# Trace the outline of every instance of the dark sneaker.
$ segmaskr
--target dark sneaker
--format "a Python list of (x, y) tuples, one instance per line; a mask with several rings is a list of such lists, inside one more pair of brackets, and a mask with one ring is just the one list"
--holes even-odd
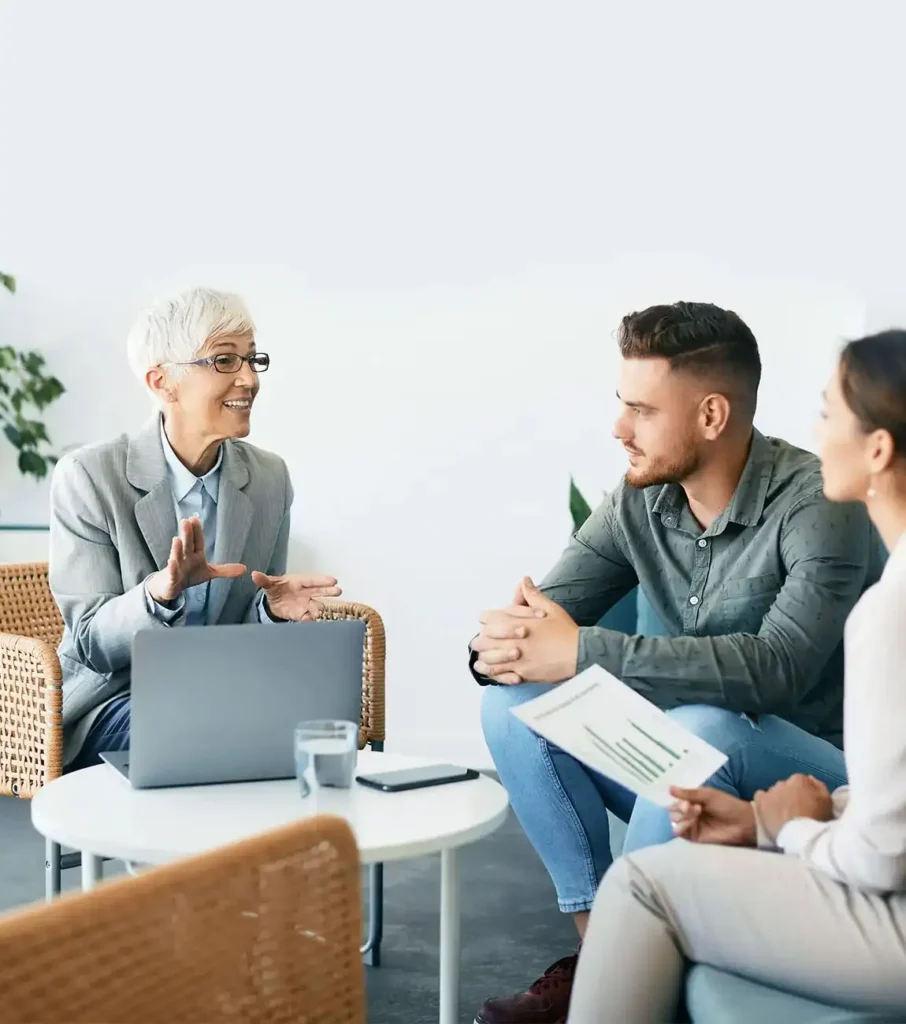
[(509, 997), (491, 999), (484, 1003), (475, 1019), (475, 1024), (563, 1024), (566, 1019), (578, 956), (574, 954), (557, 961), (526, 991)]

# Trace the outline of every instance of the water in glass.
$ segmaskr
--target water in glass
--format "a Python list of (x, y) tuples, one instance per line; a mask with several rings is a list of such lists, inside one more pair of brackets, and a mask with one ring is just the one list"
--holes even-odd
[(357, 728), (354, 723), (337, 721), (302, 723), (297, 727), (295, 749), (297, 774), (303, 798), (323, 788), (335, 788), (348, 789), (353, 785), (357, 755)]

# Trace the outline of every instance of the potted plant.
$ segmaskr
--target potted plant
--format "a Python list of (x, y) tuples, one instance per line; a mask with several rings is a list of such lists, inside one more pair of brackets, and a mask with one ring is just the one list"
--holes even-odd
[[(45, 359), (37, 351), (19, 351), (10, 345), (0, 345), (0, 427), (6, 439), (18, 453), (17, 463), (20, 473), (42, 479), (56, 460), (45, 425), (39, 417), (40, 413), (63, 394), (65, 389), (58, 379), (45, 373)], [(15, 279), (7, 274), (0, 273), (0, 284), (11, 293), (15, 293)]]

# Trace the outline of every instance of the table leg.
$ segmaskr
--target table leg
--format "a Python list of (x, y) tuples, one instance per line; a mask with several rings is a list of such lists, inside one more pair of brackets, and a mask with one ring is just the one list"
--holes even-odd
[(370, 864), (369, 871), (369, 927), (368, 936), (361, 950), (365, 963), (370, 966), (376, 967), (380, 966), (383, 925), (383, 872), (384, 864)]
[(45, 848), (45, 897), (47, 902), (52, 902), (55, 897), (60, 895), (61, 889), (61, 846), (50, 839), (46, 839)]
[(91, 891), (102, 877), (102, 858), (83, 851), (81, 859), (81, 872), (82, 890), (85, 892)]
[(439, 1018), (440, 1024), (458, 1024), (459, 1012), (460, 930), (459, 874), (458, 865), (458, 851), (454, 848), (442, 850), (441, 857), (440, 945)]

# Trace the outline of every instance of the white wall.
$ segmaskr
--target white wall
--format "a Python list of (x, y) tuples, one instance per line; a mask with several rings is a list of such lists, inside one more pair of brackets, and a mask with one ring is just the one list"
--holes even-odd
[[(880, 5), (760, 5), (758, 19), (715, 4), (643, 5), (611, 12), (596, 4), (307, 4), (288, 14), (283, 4), (26, 5), (0, 1), (0, 95), (6, 96), (0, 165), (0, 268), (18, 274), (21, 294), (0, 304), (0, 339), (40, 347), (69, 390), (48, 421), (61, 445), (94, 440), (140, 424), (147, 406), (124, 366), (123, 341), (133, 314), (158, 291), (199, 281), (242, 291), (259, 321), (259, 344), (275, 358), (255, 415), (253, 440), (287, 458), (298, 490), (292, 562), (340, 575), (347, 593), (381, 608), (389, 632), (389, 737), (393, 747), (470, 760), (486, 756), (477, 725), (478, 692), (465, 671), (465, 646), (480, 608), (505, 600), (522, 573), (544, 574), (568, 535), (567, 481), (573, 470), (590, 498), (615, 482), (623, 460), (608, 435), (613, 411), (613, 331), (622, 313), (650, 302), (699, 297), (736, 307), (760, 337), (766, 366), (760, 426), (807, 445), (819, 390), (840, 340), (861, 331), (868, 310), (895, 308), (902, 287), (902, 208), (893, 126), (899, 123), (896, 36)], [(7, 521), (41, 517), (47, 492), (16, 477), (10, 449), (0, 442), (0, 516)]]

